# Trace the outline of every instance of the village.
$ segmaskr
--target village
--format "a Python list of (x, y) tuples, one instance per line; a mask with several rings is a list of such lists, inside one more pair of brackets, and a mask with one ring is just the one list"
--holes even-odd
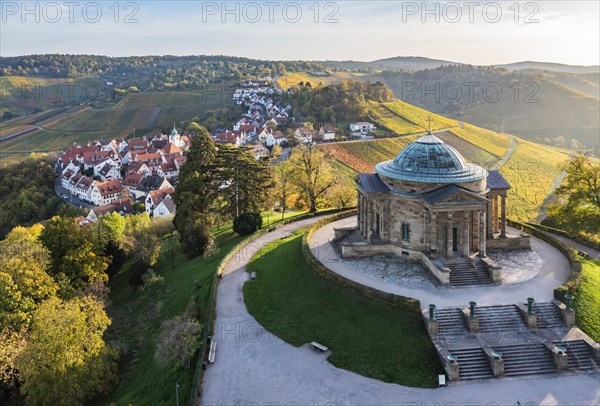
[[(186, 130), (180, 134), (175, 125), (168, 135), (161, 131), (130, 139), (95, 140), (84, 145), (74, 144), (59, 154), (57, 165), (58, 179), (56, 192), (68, 202), (91, 210), (81, 223), (96, 222), (100, 216), (110, 213), (130, 214), (143, 209), (150, 217), (167, 217), (175, 215), (176, 207), (172, 197), (176, 187), (180, 169), (186, 160), (185, 153), (190, 147), (192, 138), (198, 133)], [(288, 148), (298, 143), (310, 143), (331, 142), (342, 139), (336, 132), (335, 126), (326, 122), (317, 129), (302, 119), (293, 116), (291, 105), (281, 106), (273, 101), (275, 91), (269, 78), (253, 81), (246, 81), (236, 88), (232, 97), (234, 102), (247, 108), (247, 112), (229, 129), (220, 128), (212, 131), (211, 136), (215, 144), (228, 144), (249, 148), (256, 160), (267, 160), (274, 157), (276, 149)], [(367, 122), (356, 122), (349, 125), (352, 136), (367, 139), (376, 126)]]

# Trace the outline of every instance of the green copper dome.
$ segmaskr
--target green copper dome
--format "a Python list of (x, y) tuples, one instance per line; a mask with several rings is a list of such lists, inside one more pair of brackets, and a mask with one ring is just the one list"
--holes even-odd
[(482, 167), (472, 164), (466, 163), (460, 153), (432, 134), (427, 134), (404, 148), (393, 160), (380, 163), (375, 166), (375, 172), (382, 176), (401, 180), (434, 183), (456, 183), (476, 181), (486, 177), (488, 172)]

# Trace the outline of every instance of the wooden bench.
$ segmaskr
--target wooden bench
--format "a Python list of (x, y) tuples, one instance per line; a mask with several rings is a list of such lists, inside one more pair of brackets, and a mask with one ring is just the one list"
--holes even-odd
[(255, 280), (257, 276), (256, 272), (251, 272), (250, 278), (251, 280)]
[(314, 341), (310, 343), (312, 347), (313, 347), (323, 352), (327, 352), (328, 350), (329, 349), (325, 346), (315, 341)]
[(210, 345), (209, 351), (208, 358), (209, 363), (213, 364), (215, 361), (217, 344), (216, 341), (211, 340)]
[(439, 386), (447, 386), (446, 379), (446, 378), (445, 374), (439, 374), (438, 377)]

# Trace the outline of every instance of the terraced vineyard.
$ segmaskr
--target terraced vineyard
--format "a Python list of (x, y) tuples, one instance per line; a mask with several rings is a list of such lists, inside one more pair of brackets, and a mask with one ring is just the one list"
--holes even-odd
[(468, 124), (465, 123), (463, 127), (450, 130), (452, 133), (472, 144), (477, 146), (498, 157), (503, 156), (508, 150), (511, 143), (509, 137), (505, 135)]
[(368, 116), (370, 120), (375, 121), (380, 128), (384, 128), (392, 132), (396, 135), (403, 135), (415, 133), (424, 131), (421, 127), (404, 119), (383, 106), (383, 104), (371, 101), (369, 103)]
[(411, 122), (419, 126), (423, 129), (428, 129), (428, 118), (431, 117), (431, 129), (435, 131), (441, 129), (459, 126), (458, 121), (434, 114), (428, 111), (398, 100), (392, 102), (384, 103), (383, 104), (386, 108), (400, 117), (404, 120)]
[(313, 76), (305, 72), (295, 72), (293, 73), (288, 73), (278, 78), (277, 81), (278, 85), (284, 90), (296, 87), (301, 82), (305, 84), (310, 83), (311, 87), (317, 87), (320, 83), (325, 84), (327, 83), (327, 79)]
[(507, 211), (510, 218), (521, 220), (535, 221), (544, 200), (551, 191), (553, 183), (561, 172), (561, 168), (567, 161), (568, 155), (534, 143), (518, 139), (518, 146), (515, 152), (506, 164), (499, 169), (512, 186), (508, 193)]

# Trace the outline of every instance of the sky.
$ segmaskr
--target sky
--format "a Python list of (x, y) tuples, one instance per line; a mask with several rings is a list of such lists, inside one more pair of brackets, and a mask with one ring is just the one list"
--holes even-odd
[(419, 56), (478, 65), (490, 65), (529, 60), (580, 65), (600, 65), (600, 10), (598, 1), (412, 1), (270, 1), (151, 1), (86, 1), (76, 0), (54, 1), (0, 1), (0, 55), (9, 56), (43, 53), (96, 54), (115, 56), (144, 55), (226, 55), (275, 60), (347, 60), (368, 61), (397, 56)]

